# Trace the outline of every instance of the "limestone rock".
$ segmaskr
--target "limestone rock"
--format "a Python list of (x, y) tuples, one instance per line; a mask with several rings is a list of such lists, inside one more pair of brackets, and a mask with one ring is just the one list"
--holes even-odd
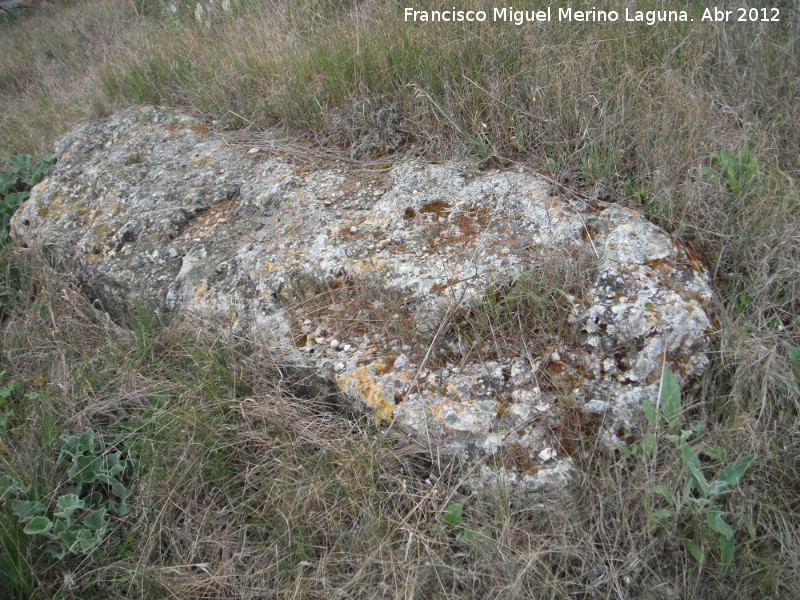
[(642, 402), (655, 402), (661, 372), (666, 364), (684, 381), (707, 368), (710, 290), (705, 270), (687, 250), (638, 213), (612, 204), (590, 203), (554, 196), (546, 179), (518, 172), (476, 172), (457, 164), (402, 163), (380, 172), (319, 168), (232, 150), (195, 118), (166, 109), (141, 108), (73, 129), (58, 145), (59, 162), (13, 219), (12, 234), (26, 243), (44, 243), (72, 261), (83, 280), (112, 315), (123, 316), (137, 300), (166, 310), (208, 313), (228, 319), (233, 331), (283, 349), (298, 365), (315, 370), (359, 408), (423, 441), (441, 455), (475, 460), (473, 484), (495, 480), (499, 471), (528, 490), (563, 486), (569, 479), (574, 437), (593, 428), (611, 444), (638, 428)]

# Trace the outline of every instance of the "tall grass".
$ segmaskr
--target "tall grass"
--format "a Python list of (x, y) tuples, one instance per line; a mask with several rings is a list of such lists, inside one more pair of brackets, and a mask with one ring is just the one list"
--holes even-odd
[[(140, 479), (136, 514), (120, 525), (107, 560), (43, 565), (34, 543), (3, 515), (0, 541), (16, 548), (15, 563), (43, 593), (82, 597), (107, 594), (254, 597), (755, 597), (796, 598), (800, 532), (796, 520), (800, 469), (798, 375), (791, 366), (790, 350), (800, 346), (800, 221), (798, 207), (800, 160), (800, 15), (795, 2), (779, 2), (781, 23), (700, 23), (701, 3), (688, 3), (694, 23), (656, 25), (444, 23), (403, 23), (401, 2), (316, 0), (232, 1), (226, 13), (218, 2), (197, 21), (194, 3), (147, 0), (64, 2), (0, 25), (0, 156), (45, 152), (70, 125), (132, 103), (163, 103), (197, 112), (239, 131), (237, 139), (257, 145), (260, 128), (279, 127), (351, 159), (389, 162), (411, 154), (437, 159), (470, 157), (485, 166), (521, 166), (546, 173), (568, 193), (618, 202), (642, 211), (696, 251), (710, 271), (715, 289), (713, 367), (686, 394), (691, 418), (708, 426), (707, 444), (721, 446), (729, 457), (757, 453), (742, 489), (729, 497), (728, 511), (748, 535), (738, 540), (735, 565), (725, 579), (709, 564), (699, 566), (685, 553), (676, 532), (647, 529), (648, 493), (654, 482), (681, 480), (668, 451), (655, 466), (623, 460), (601, 450), (577, 454), (576, 483), (570, 500), (556, 506), (496, 495), (467, 496), (448, 475), (448, 465), (428, 465), (399, 441), (372, 438), (370, 430), (288, 397), (272, 358), (261, 348), (225, 350), (186, 327), (153, 323), (132, 333), (115, 329), (43, 266), (5, 257), (2, 275), (3, 369), (32, 392), (44, 379), (49, 420), (71, 430), (89, 425), (112, 433), (119, 405), (135, 413), (149, 395), (166, 389), (170, 400), (155, 423), (133, 436), (147, 466)], [(34, 481), (36, 458), (50, 456), (41, 441), (42, 416), (15, 423), (3, 459)], [(440, 530), (442, 510), (454, 500), (465, 503), (465, 525), (493, 531), (489, 540), (466, 549)], [(746, 146), (759, 160), (756, 174), (736, 190), (711, 175), (724, 151), (735, 157)], [(579, 6), (621, 10), (621, 4), (600, 0)], [(450, 8), (446, 3), (420, 2), (416, 8)], [(652, 0), (636, 8), (675, 8)], [(515, 8), (541, 8), (522, 1)]]

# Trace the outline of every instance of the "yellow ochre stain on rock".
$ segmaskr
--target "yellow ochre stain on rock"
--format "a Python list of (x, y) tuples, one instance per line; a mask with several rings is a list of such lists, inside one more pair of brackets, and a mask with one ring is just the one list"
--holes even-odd
[(210, 294), (210, 290), (205, 282), (202, 282), (195, 286), (193, 290), (193, 294), (194, 300), (198, 300), (201, 298), (206, 299)]
[(340, 377), (338, 381), (341, 390), (346, 392), (349, 385), (353, 386), (363, 402), (374, 408), (375, 412), (374, 417), (376, 421), (392, 421), (393, 404), (387, 401), (384, 397), (381, 388), (367, 366), (364, 366), (359, 368), (353, 373)]
[(360, 275), (366, 272), (369, 268), (368, 264), (362, 260), (357, 260), (351, 267), (351, 271), (356, 275)]
[(193, 167), (204, 166), (211, 161), (211, 156), (199, 156), (192, 158), (188, 161), (189, 165)]

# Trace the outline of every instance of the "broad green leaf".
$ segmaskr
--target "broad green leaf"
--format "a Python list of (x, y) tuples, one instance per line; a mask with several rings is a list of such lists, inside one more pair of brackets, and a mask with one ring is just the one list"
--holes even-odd
[(725, 456), (725, 452), (722, 448), (706, 447), (700, 451), (705, 455), (712, 459), (717, 460), (723, 460)]
[(27, 184), (31, 186), (35, 185), (41, 181), (50, 169), (50, 168), (55, 162), (55, 155), (45, 155), (40, 158), (27, 175), (23, 178)]
[(470, 529), (462, 528), (457, 537), (458, 541), (467, 544), (474, 544), (476, 537), (476, 533)]
[(101, 508), (91, 512), (82, 519), (82, 524), (93, 529), (100, 529), (108, 526), (108, 522), (106, 519), (106, 508)]
[[(142, 426), (140, 422), (134, 419), (127, 419), (127, 418), (118, 422), (117, 426), (121, 431), (126, 432), (135, 432), (139, 430)], [(128, 437), (125, 435), (121, 435), (120, 438)]]
[(77, 440), (76, 449), (78, 453), (90, 452), (90, 453), (94, 451), (94, 433), (91, 429), (81, 434)]
[(651, 432), (644, 435), (641, 442), (642, 448), (646, 457), (649, 458), (651, 457), (655, 446), (656, 437), (654, 433)]
[(734, 539), (721, 536), (719, 538), (720, 557), (722, 565), (721, 574), (726, 575), (733, 561), (734, 555)]
[(155, 395), (147, 398), (147, 402), (152, 409), (158, 409), (163, 408), (167, 404), (169, 396), (165, 395)]
[(746, 525), (751, 541), (755, 541), (757, 537), (757, 533), (755, 524), (752, 518), (748, 517), (746, 521)]
[(15, 391), (21, 387), (21, 383), (15, 380), (12, 380), (2, 387), (0, 387), (0, 399), (6, 400), (12, 396)]
[(60, 496), (57, 502), (57, 510), (54, 515), (63, 518), (67, 520), (71, 520), (73, 515), (76, 510), (81, 509), (85, 507), (85, 502), (75, 494), (65, 494)]
[(14, 501), (12, 504), (12, 510), (17, 517), (24, 522), (44, 513), (45, 511), (45, 507), (41, 502), (35, 501)]
[(99, 468), (102, 463), (101, 459), (91, 456), (76, 455), (73, 459), (73, 465), (68, 471), (69, 477), (79, 477), (84, 483), (91, 483), (96, 479), (98, 466)]
[(737, 460), (725, 466), (715, 479), (711, 483), (709, 487), (709, 495), (718, 494), (736, 485), (755, 458), (755, 454), (751, 454)]
[(109, 478), (109, 482), (112, 488), (113, 494), (117, 496), (121, 500), (126, 500), (133, 493), (123, 484), (118, 480), (114, 478)]
[(683, 488), (681, 494), (681, 506), (686, 506), (689, 502), (691, 498), (691, 494), (693, 486), (693, 480), (691, 477), (687, 477)]
[(658, 524), (658, 520), (672, 517), (675, 513), (675, 510), (665, 508), (656, 510), (650, 513), (648, 520), (648, 529), (652, 529)]
[(461, 526), (462, 520), (463, 505), (460, 503), (452, 503), (447, 506), (442, 516), (442, 522), (446, 525), (457, 527)]
[(704, 557), (703, 552), (699, 546), (693, 541), (687, 538), (683, 538), (682, 542), (684, 546), (691, 555), (697, 562), (702, 564), (704, 561)]
[(94, 491), (89, 494), (86, 498), (88, 507), (92, 507), (97, 506), (101, 504), (106, 500), (106, 496), (98, 491)]
[(71, 548), (77, 540), (77, 535), (80, 530), (80, 527), (74, 525), (58, 533), (57, 536), (66, 546)]
[(662, 374), (660, 399), (662, 412), (671, 429), (675, 429), (680, 424), (681, 416), (681, 407), (680, 386), (675, 375), (668, 367)]
[(109, 501), (109, 505), (111, 510), (118, 516), (123, 517), (129, 514), (132, 508), (130, 504), (125, 502), (121, 502)]
[(692, 433), (695, 434), (703, 433), (705, 431), (706, 427), (704, 423), (700, 422), (697, 422), (690, 424), (689, 428)]
[(4, 476), (0, 477), (0, 500), (4, 498), (8, 495), (12, 494), (19, 490), (20, 488), (18, 481), (14, 478), (5, 474)]
[(71, 454), (75, 449), (77, 445), (78, 437), (74, 435), (63, 435), (60, 439), (61, 447), (61, 451), (65, 453)]
[(17, 155), (11, 156), (6, 159), (7, 164), (18, 174), (23, 174), (29, 170), (30, 166), (31, 156), (24, 154)]
[(52, 528), (53, 524), (50, 519), (44, 516), (39, 516), (32, 519), (24, 529), (24, 532), (29, 535), (43, 534), (47, 532)]
[(104, 470), (108, 475), (113, 477), (124, 472), (125, 468), (125, 461), (120, 461), (121, 453), (119, 451), (105, 457), (104, 462)]
[(694, 481), (696, 487), (703, 497), (707, 496), (708, 485), (704, 476), (701, 470), (699, 459), (697, 455), (685, 440), (681, 440), (680, 445), (680, 450), (683, 466), (686, 471)]
[(674, 504), (674, 497), (670, 490), (666, 486), (662, 484), (658, 484), (654, 486), (653, 491), (661, 496), (667, 500), (670, 504)]
[(652, 426), (656, 426), (658, 417), (657, 409), (651, 404), (646, 402), (642, 404), (642, 408), (644, 416), (648, 423)]
[[(795, 372), (797, 379), (800, 380), (800, 347), (793, 346), (788, 349), (788, 356), (791, 364)], [(800, 318), (800, 316), (797, 317)]]
[(17, 185), (18, 179), (16, 175), (11, 173), (5, 172), (0, 172), (0, 197), (4, 196), (10, 191), (14, 189)]
[(29, 196), (31, 192), (25, 191), (11, 193), (5, 196), (4, 202), (7, 207), (13, 210), (19, 207)]
[(733, 537), (733, 529), (722, 519), (722, 510), (714, 508), (716, 509), (710, 509), (706, 514), (706, 521), (710, 528), (720, 535), (730, 539)]
[(64, 510), (74, 510), (80, 508), (84, 508), (85, 504), (84, 500), (83, 500), (75, 494), (65, 494), (59, 497), (57, 501), (57, 508)]
[(77, 540), (85, 542), (92, 542), (95, 537), (95, 532), (85, 528), (82, 528), (77, 531)]
[(90, 553), (102, 540), (106, 532), (106, 528), (102, 528), (97, 530), (83, 529), (78, 532), (78, 538), (75, 545), (75, 552), (85, 554)]

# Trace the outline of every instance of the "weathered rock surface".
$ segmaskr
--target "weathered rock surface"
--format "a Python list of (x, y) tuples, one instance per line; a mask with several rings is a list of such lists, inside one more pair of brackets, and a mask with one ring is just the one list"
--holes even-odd
[(499, 470), (528, 489), (563, 485), (569, 478), (575, 434), (594, 428), (611, 443), (637, 428), (643, 402), (655, 402), (662, 368), (668, 365), (682, 381), (707, 367), (710, 288), (702, 266), (663, 231), (637, 213), (612, 204), (591, 204), (553, 196), (547, 180), (518, 172), (475, 172), (455, 164), (433, 165), (411, 162), (372, 172), (308, 168), (277, 157), (266, 160), (231, 149), (199, 120), (167, 109), (142, 108), (72, 130), (58, 145), (59, 162), (15, 216), (12, 235), (29, 244), (43, 242), (71, 259), (78, 273), (112, 315), (123, 315), (137, 298), (165, 310), (209, 313), (229, 319), (233, 331), (281, 348), (299, 364), (315, 367), (357, 406), (424, 441), (443, 456), (491, 457), (477, 462), (475, 481), (495, 478)]

